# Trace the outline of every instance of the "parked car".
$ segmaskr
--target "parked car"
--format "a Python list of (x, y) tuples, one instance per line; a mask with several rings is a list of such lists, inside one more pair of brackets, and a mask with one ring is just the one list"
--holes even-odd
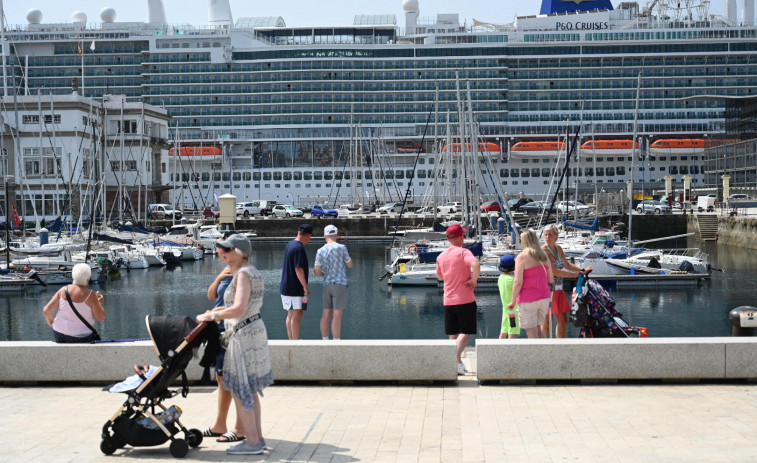
[(729, 196), (729, 201), (749, 200), (753, 199), (748, 195), (744, 194), (733, 194)]
[(325, 208), (322, 204), (317, 204), (312, 207), (311, 212), (312, 217), (321, 217), (319, 216), (328, 217), (338, 217), (338, 210), (331, 208)]
[(396, 202), (398, 203), (387, 203), (380, 207), (376, 210), (380, 213), (388, 213), (390, 212), (401, 213), (406, 206), (402, 203)]
[(507, 201), (507, 204), (510, 210), (514, 212), (521, 212), (521, 206), (533, 202), (533, 200), (529, 198), (514, 198)]
[(436, 208), (438, 213), (454, 214), (461, 213), (463, 206), (461, 202), (448, 202)]
[(174, 208), (169, 204), (158, 203), (160, 204), (152, 204), (148, 205), (148, 209), (151, 215), (155, 219), (170, 219), (172, 218), (179, 219), (182, 217), (182, 213)]
[(496, 201), (487, 201), (489, 202), (484, 202), (480, 207), (481, 210), (485, 212), (501, 212), (501, 208), (500, 204)]
[[(549, 205), (547, 205), (543, 202), (539, 201), (533, 201), (531, 202), (520, 206), (520, 211), (528, 215), (536, 215), (540, 214), (549, 208)], [(556, 213), (556, 208), (552, 207), (550, 211), (552, 213)]]
[(272, 200), (259, 200), (259, 205), (262, 209), (261, 214), (266, 216), (271, 215), (273, 211), (273, 207), (277, 204), (277, 202)]
[(204, 218), (214, 218), (216, 219), (220, 217), (220, 212), (217, 207), (205, 207), (202, 212)]
[(337, 211), (339, 214), (343, 215), (360, 214), (364, 212), (362, 206), (358, 204), (342, 204)]
[(292, 205), (278, 205), (278, 204), (272, 207), (272, 215), (276, 217), (299, 217), (303, 216), (303, 212), (299, 209)]
[(571, 216), (577, 212), (580, 217), (583, 217), (589, 215), (593, 212), (591, 208), (581, 203), (574, 201), (559, 201), (556, 206), (557, 212), (562, 215), (566, 215)]
[(671, 207), (664, 203), (660, 201), (650, 200), (645, 200), (637, 205), (636, 210), (639, 213), (643, 213), (652, 212), (656, 214), (666, 213), (671, 212)]
[(258, 201), (251, 202), (238, 202), (236, 205), (236, 214), (237, 216), (241, 215), (245, 217), (249, 217), (255, 215), (263, 215), (263, 210)]

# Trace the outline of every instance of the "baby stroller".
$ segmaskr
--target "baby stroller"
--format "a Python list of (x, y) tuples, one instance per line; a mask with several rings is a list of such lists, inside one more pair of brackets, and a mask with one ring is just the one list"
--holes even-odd
[[(168, 408), (162, 402), (177, 395), (180, 391), (167, 389), (178, 377), (182, 376), (182, 395), (186, 397), (188, 389), (185, 371), (192, 357), (192, 349), (198, 347), (205, 339), (203, 333), (206, 323), (198, 324), (190, 317), (160, 316), (147, 315), (146, 320), (147, 328), (161, 362), (160, 366), (150, 368), (150, 376), (146, 377), (147, 368), (135, 366), (137, 384), (120, 392), (128, 393), (128, 398), (117, 412), (103, 425), (100, 449), (104, 454), (109, 455), (128, 444), (135, 447), (160, 445), (171, 439), (170, 452), (173, 457), (180, 458), (186, 455), (190, 447), (200, 446), (203, 438), (200, 430), (185, 428), (178, 419), (182, 410), (175, 406)], [(180, 432), (184, 433), (184, 439), (176, 437)], [(126, 384), (128, 380), (116, 386)]]
[(647, 337), (648, 331), (645, 327), (634, 327), (627, 324), (623, 319), (623, 315), (615, 310), (615, 302), (608, 292), (596, 281), (589, 279), (588, 274), (581, 272), (578, 277), (572, 296), (573, 302), (569, 319), (572, 324), (580, 329), (579, 338), (612, 337)]

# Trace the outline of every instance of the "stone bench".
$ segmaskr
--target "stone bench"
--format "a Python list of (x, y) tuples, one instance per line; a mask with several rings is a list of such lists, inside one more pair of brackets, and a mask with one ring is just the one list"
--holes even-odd
[(528, 382), (542, 380), (612, 381), (617, 380), (688, 380), (711, 379), (720, 380), (757, 378), (757, 338), (743, 337), (703, 338), (564, 339), (538, 340), (518, 339), (512, 340), (476, 339), (477, 376), (480, 381), (497, 381)]
[[(271, 360), (275, 378), (280, 381), (451, 381), (457, 379), (455, 342), (450, 340), (343, 340), (339, 341), (270, 341)], [(150, 341), (88, 344), (56, 344), (50, 341), (0, 341), (0, 382), (117, 382), (132, 374), (134, 364), (159, 364), (157, 352)], [(189, 380), (200, 380), (203, 370), (195, 359), (186, 370)]]

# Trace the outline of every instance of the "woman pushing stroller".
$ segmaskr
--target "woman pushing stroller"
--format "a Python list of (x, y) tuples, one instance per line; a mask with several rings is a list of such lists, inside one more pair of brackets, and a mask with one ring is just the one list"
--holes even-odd
[(250, 263), (251, 247), (250, 241), (241, 234), (236, 234), (216, 243), (219, 258), (228, 265), (233, 278), (224, 295), (224, 306), (215, 308), (197, 316), (197, 322), (213, 322), (224, 319), (227, 331), (231, 331), (223, 368), (223, 385), (232, 395), (237, 413), (243, 425), (243, 434), (247, 437), (242, 442), (227, 449), (228, 454), (262, 454), (266, 447), (261, 428), (261, 407), (259, 395), (262, 395), (263, 389), (273, 383), (270, 358), (266, 328), (260, 315), (264, 291), (264, 285), (261, 275)]
[(551, 315), (555, 315), (557, 322), (555, 337), (564, 339), (567, 335), (568, 312), (572, 309), (563, 287), (563, 278), (567, 277), (571, 278), (576, 277), (581, 273), (585, 271), (588, 273), (592, 271), (593, 267), (588, 267), (584, 269), (568, 261), (565, 257), (563, 249), (556, 243), (559, 236), (559, 230), (557, 226), (553, 224), (549, 224), (544, 229), (543, 234), (545, 242), (542, 248), (547, 254), (554, 277), (552, 299), (550, 310), (545, 322), (542, 326), (544, 337), (549, 338), (551, 334)]

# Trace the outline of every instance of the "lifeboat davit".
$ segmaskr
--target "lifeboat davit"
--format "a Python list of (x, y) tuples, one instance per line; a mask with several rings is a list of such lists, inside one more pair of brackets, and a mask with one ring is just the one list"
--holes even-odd
[[(483, 143), (479, 143), (479, 152), (500, 152), (500, 146), (495, 143), (487, 142), (488, 143), (481, 142)], [(452, 143), (452, 152), (460, 152), (462, 147), (462, 143)], [(465, 147), (466, 152), (471, 150), (471, 144), (466, 142)], [(442, 151), (446, 152), (449, 146), (443, 146)]]
[(560, 152), (564, 152), (566, 148), (566, 144), (564, 142), (550, 141), (540, 141), (536, 142), (519, 142), (511, 146), (510, 151), (512, 155), (527, 156), (545, 156), (556, 157)]
[(186, 146), (188, 147), (174, 148), (169, 149), (169, 156), (177, 155), (177, 153), (181, 156), (220, 156), (222, 152), (221, 148), (217, 147), (209, 146)]

